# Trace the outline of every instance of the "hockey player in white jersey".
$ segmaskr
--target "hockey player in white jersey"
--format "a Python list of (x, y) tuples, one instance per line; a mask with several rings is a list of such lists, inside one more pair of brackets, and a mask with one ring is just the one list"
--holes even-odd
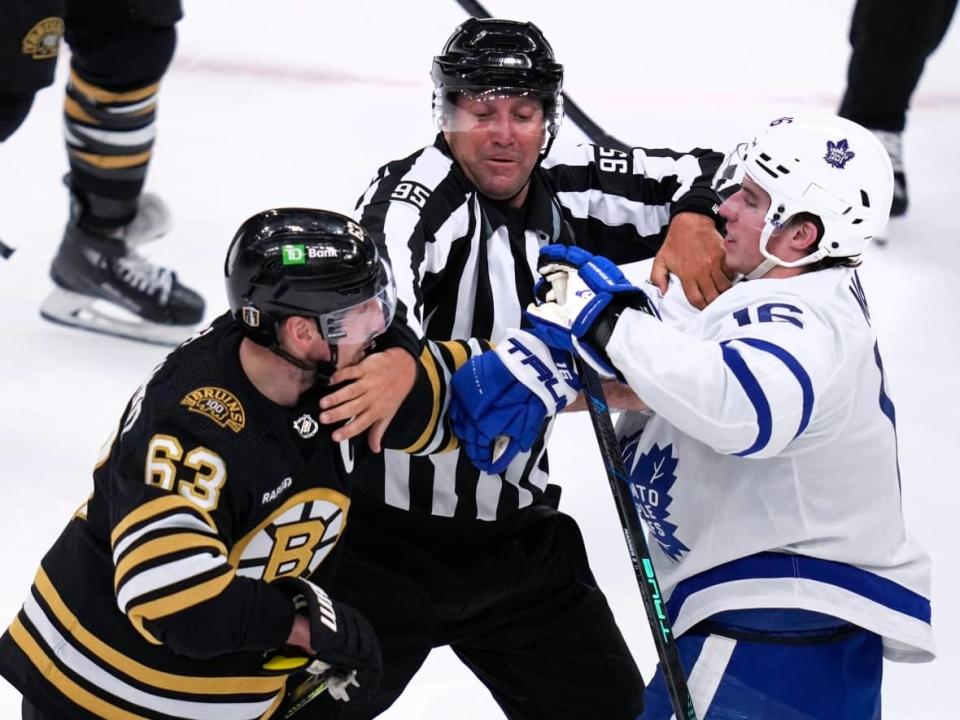
[[(932, 659), (929, 557), (907, 535), (901, 510), (895, 415), (865, 295), (855, 268), (868, 241), (882, 230), (888, 218), (893, 182), (890, 161), (880, 142), (860, 126), (838, 117), (792, 117), (776, 119), (751, 142), (741, 144), (717, 173), (727, 270), (745, 278), (700, 313), (687, 304), (681, 292), (632, 284), (612, 262), (572, 247), (548, 246), (540, 257), (546, 302), (527, 309), (537, 335), (555, 348), (572, 350), (596, 368), (627, 383), (648, 410), (622, 415), (618, 431), (636, 509), (649, 528), (651, 551), (699, 718), (879, 719), (882, 658), (913, 663)], [(515, 384), (529, 388), (523, 410), (546, 413), (544, 389), (565, 388), (538, 339), (523, 332), (509, 346), (472, 360), (455, 380), (457, 431), (474, 439), (501, 435), (518, 408), (486, 410), (484, 392), (506, 369)], [(642, 720), (667, 720), (673, 714), (660, 671), (648, 688)], [(537, 373), (507, 357), (518, 342), (541, 358)]]

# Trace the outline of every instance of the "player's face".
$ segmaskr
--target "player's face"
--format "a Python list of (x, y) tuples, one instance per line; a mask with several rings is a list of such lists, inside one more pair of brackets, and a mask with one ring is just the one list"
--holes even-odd
[[(371, 298), (370, 300), (351, 308), (343, 315), (340, 325), (342, 336), (337, 340), (338, 356), (337, 368), (342, 368), (356, 363), (362, 360), (373, 339), (386, 330), (387, 320), (379, 298)], [(330, 346), (322, 341), (317, 350), (319, 356), (312, 359), (319, 361), (326, 361), (330, 359)]]
[(759, 242), (771, 200), (767, 192), (748, 177), (744, 176), (741, 188), (721, 204), (719, 212), (726, 222), (724, 241), (725, 259), (725, 268), (728, 273), (745, 275), (757, 268), (764, 258), (759, 249)]
[(542, 102), (535, 97), (519, 96), (504, 96), (492, 98), (481, 98), (462, 95), (458, 99), (444, 134), (454, 156), (468, 177), (486, 197), (499, 201), (508, 201), (513, 207), (520, 207), (525, 200), (530, 176), (538, 159), (545, 135), (545, 125)]

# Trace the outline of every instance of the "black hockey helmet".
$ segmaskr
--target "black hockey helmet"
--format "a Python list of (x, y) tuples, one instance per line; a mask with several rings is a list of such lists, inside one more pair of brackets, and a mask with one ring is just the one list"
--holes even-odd
[[(245, 221), (234, 236), (225, 261), (226, 286), (231, 313), (249, 338), (274, 350), (278, 347), (277, 329), (280, 321), (294, 315), (315, 318), (322, 337), (335, 348), (338, 343), (368, 343), (391, 323), (396, 305), (396, 292), (389, 266), (380, 256), (373, 240), (350, 218), (335, 212), (305, 208), (281, 208), (263, 211)], [(357, 323), (347, 319), (360, 308), (374, 314), (373, 322)], [(358, 332), (370, 334), (365, 338), (356, 336)]]
[(460, 93), (469, 92), (494, 95), (527, 94), (540, 98), (543, 103), (547, 129), (551, 140), (555, 137), (563, 117), (562, 96), (563, 66), (556, 61), (552, 48), (538, 27), (532, 23), (493, 18), (470, 18), (455, 29), (440, 54), (433, 59), (432, 76), (434, 84), (433, 112), (439, 128), (443, 130), (447, 106)]

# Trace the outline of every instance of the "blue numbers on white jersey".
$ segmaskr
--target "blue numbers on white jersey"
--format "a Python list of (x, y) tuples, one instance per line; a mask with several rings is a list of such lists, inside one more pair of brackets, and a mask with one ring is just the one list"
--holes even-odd
[(803, 329), (803, 323), (800, 317), (804, 313), (801, 309), (787, 303), (766, 303), (755, 307), (745, 307), (733, 313), (734, 318), (739, 326), (743, 327), (754, 322), (788, 322)]

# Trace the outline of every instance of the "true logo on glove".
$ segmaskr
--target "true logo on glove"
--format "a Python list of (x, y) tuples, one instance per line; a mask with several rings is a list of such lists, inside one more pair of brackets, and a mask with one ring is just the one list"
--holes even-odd
[(538, 375), (538, 379), (550, 393), (560, 408), (566, 405), (566, 399), (562, 394), (558, 394), (555, 388), (559, 381), (542, 360), (514, 338), (510, 337), (507, 341), (510, 347), (507, 352), (511, 354), (518, 353), (523, 355), (522, 364), (528, 365), (536, 371)]

